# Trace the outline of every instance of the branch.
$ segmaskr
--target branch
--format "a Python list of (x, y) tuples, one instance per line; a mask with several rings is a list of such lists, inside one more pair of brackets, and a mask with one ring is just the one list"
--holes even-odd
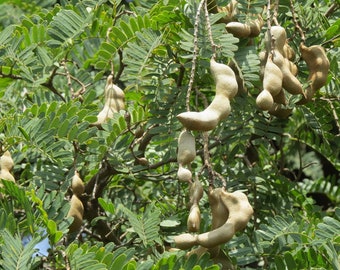
[(205, 3), (205, 0), (201, 0), (197, 9), (194, 26), (194, 45), (193, 54), (192, 65), (188, 87), (186, 98), (186, 107), (187, 111), (190, 111), (190, 97), (194, 81), (195, 73), (196, 69), (196, 65), (198, 52), (198, 32), (200, 20), (200, 13), (204, 3)]

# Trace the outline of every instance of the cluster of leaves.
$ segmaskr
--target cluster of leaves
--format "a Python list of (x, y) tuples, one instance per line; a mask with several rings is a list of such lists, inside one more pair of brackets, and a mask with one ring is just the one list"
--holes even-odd
[[(188, 185), (176, 181), (176, 140), (181, 128), (175, 116), (184, 110), (186, 93), (193, 58), (195, 17), (198, 1), (155, 1), (89, 0), (37, 0), (33, 1), (10, 1), (0, 4), (0, 150), (9, 149), (16, 164), (13, 171), (17, 184), (3, 182), (1, 192), (6, 199), (0, 202), (0, 264), (3, 269), (207, 269), (221, 269), (208, 256), (187, 258), (182, 251), (168, 251), (172, 244), (172, 236), (184, 231), (188, 212), (186, 207)], [(244, 233), (236, 236), (222, 248), (234, 264), (241, 268), (299, 269), (305, 267), (339, 268), (340, 239), (338, 235), (340, 215), (339, 207), (328, 213), (313, 205), (314, 201), (333, 208), (340, 202), (340, 142), (339, 57), (339, 2), (310, 0), (302, 4), (295, 0), (294, 11), (305, 31), (308, 45), (323, 43), (331, 65), (327, 85), (318, 93), (314, 102), (303, 106), (294, 106), (294, 96), (288, 102), (294, 109), (289, 119), (278, 119), (256, 109), (255, 99), (261, 88), (259, 52), (263, 49), (264, 27), (259, 37), (252, 40), (236, 38), (225, 32), (225, 25), (218, 20), (225, 14), (210, 14), (211, 29), (220, 62), (234, 61), (241, 74), (248, 92), (232, 100), (232, 114), (209, 135), (211, 161), (215, 171), (226, 178), (228, 190), (245, 190), (255, 210), (254, 218)], [(194, 86), (197, 90), (191, 102), (192, 109), (203, 110), (204, 99), (211, 101), (213, 81), (208, 71), (212, 50), (202, 12), (196, 45), (199, 49)], [(86, 185), (83, 201), (85, 206), (84, 224), (79, 235), (71, 236), (67, 232), (71, 219), (67, 218), (70, 180), (75, 170), (79, 171)], [(103, 91), (106, 77), (112, 73), (115, 82), (125, 91), (127, 111), (118, 113), (100, 128), (92, 125), (103, 105)], [(301, 39), (295, 32), (290, 1), (280, 1), (277, 19), (287, 30), (292, 47), (297, 49)], [(243, 22), (262, 12), (268, 1), (239, 0), (238, 20)], [(210, 220), (209, 205), (206, 194), (200, 202), (203, 216), (201, 230), (209, 231)], [(296, 62), (300, 69), (298, 76), (307, 86), (308, 70), (298, 56)], [(35, 253), (35, 246), (44, 239), (49, 239), (48, 254)], [(204, 161), (200, 154), (192, 165), (197, 174)], [(199, 179), (207, 186), (209, 175), (203, 171)], [(201, 154), (203, 139), (197, 132), (197, 145)], [(320, 194), (328, 199), (327, 204), (317, 201)], [(140, 128), (145, 132), (139, 139), (135, 135)], [(137, 162), (143, 156), (149, 164)], [(225, 5), (228, 1), (216, 1), (218, 5)], [(215, 186), (222, 185), (216, 178)]]

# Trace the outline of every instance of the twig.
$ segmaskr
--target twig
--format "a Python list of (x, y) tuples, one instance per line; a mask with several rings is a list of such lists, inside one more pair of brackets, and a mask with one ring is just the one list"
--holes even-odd
[(194, 26), (194, 46), (192, 64), (191, 70), (189, 83), (188, 86), (186, 98), (186, 110), (190, 112), (190, 97), (194, 81), (196, 66), (198, 51), (198, 32), (200, 20), (200, 15), (202, 7), (206, 0), (201, 0), (197, 9)]
[(290, 0), (290, 6), (293, 20), (295, 27), (298, 31), (300, 33), (303, 44), (305, 41), (305, 35), (301, 27), (298, 22), (295, 11), (294, 6), (293, 0)]
[[(277, 19), (278, 15), (279, 1), (280, 0), (275, 0), (275, 4), (273, 14), (273, 21), (275, 25), (280, 25)], [(268, 0), (268, 7), (270, 7), (270, 0)]]
[(208, 172), (208, 176), (209, 186), (210, 187), (214, 188), (214, 172), (210, 161), (209, 146), (209, 136), (207, 132), (203, 132), (203, 148), (204, 166), (206, 168)]
[(205, 13), (205, 17), (206, 25), (208, 33), (208, 35), (212, 50), (212, 58), (215, 59), (216, 57), (216, 49), (217, 47), (215, 43), (214, 42), (212, 32), (210, 21), (208, 8), (207, 5), (207, 1), (205, 1), (204, 9)]

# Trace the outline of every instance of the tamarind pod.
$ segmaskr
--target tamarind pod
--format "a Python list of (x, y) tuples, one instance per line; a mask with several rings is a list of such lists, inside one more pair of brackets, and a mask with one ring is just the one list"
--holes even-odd
[(274, 103), (283, 104), (281, 105), (286, 105), (287, 103), (287, 102), (284, 91), (281, 88), (281, 90), (277, 95), (273, 96)]
[(180, 163), (179, 168), (177, 174), (178, 180), (184, 182), (191, 182), (192, 180), (192, 174), (190, 170), (186, 168), (184, 168)]
[(260, 92), (261, 93), (257, 96), (256, 100), (256, 104), (258, 108), (264, 111), (266, 111), (273, 107), (274, 102), (273, 98), (271, 94), (268, 90), (265, 89)]
[[(217, 10), (219, 13), (222, 12), (226, 13), (226, 15), (224, 17), (219, 20), (219, 22), (227, 24), (228, 23), (232, 21), (235, 16), (237, 12), (237, 7), (238, 1), (234, 0), (232, 0), (224, 7), (217, 6)], [(216, 13), (218, 12), (214, 12), (212, 13)]]
[(81, 201), (76, 195), (72, 195), (71, 199), (70, 204), (71, 205), (69, 211), (67, 215), (67, 217), (72, 217), (74, 218), (72, 223), (69, 227), (69, 232), (72, 233), (79, 231), (80, 228), (82, 224), (83, 219), (84, 209), (83, 205)]
[(229, 115), (231, 110), (230, 103), (229, 99), (222, 95), (216, 95), (213, 100), (211, 104), (203, 111), (199, 112), (186, 112), (180, 113), (177, 117), (184, 127), (190, 130), (203, 131), (209, 131), (213, 129), (218, 125), (219, 121), (225, 119)]
[[(274, 49), (278, 50), (285, 58), (285, 53), (283, 49), (284, 46), (286, 42), (287, 37), (286, 32), (284, 28), (280, 26), (271, 26), (270, 31), (270, 35), (268, 35), (268, 30), (265, 36), (265, 40), (266, 46), (267, 51), (270, 51)], [(272, 46), (272, 45), (274, 45), (273, 49)]]
[(260, 33), (263, 26), (263, 20), (261, 16), (258, 16), (258, 18), (254, 20), (249, 21), (247, 24), (248, 24), (250, 28), (250, 32), (249, 37), (255, 37), (259, 36)]
[[(13, 175), (6, 169), (1, 169), (0, 172), (0, 179), (2, 179), (10, 181), (15, 182), (15, 179)], [(0, 185), (2, 186), (1, 182)]]
[(8, 150), (4, 152), (0, 159), (0, 165), (1, 169), (5, 169), (9, 171), (14, 167), (14, 162), (11, 155), (9, 151)]
[(283, 88), (293, 95), (304, 94), (301, 83), (299, 81), (291, 72), (287, 63), (281, 53), (277, 50), (275, 50), (273, 56), (273, 62), (280, 68), (283, 75), (283, 79), (282, 84)]
[(84, 193), (85, 187), (83, 182), (81, 178), (80, 177), (79, 172), (75, 171), (74, 175), (72, 179), (72, 183), (71, 185), (73, 194), (79, 197), (80, 196)]
[(295, 52), (291, 46), (289, 45), (287, 39), (286, 42), (283, 47), (284, 54), (285, 58), (286, 58), (291, 61), (293, 61), (294, 60), (296, 55)]
[(298, 73), (298, 68), (293, 62), (288, 60), (287, 58), (286, 61), (288, 64), (290, 72), (294, 75), (292, 76), (296, 76)]
[(198, 232), (200, 228), (201, 216), (200, 210), (198, 204), (196, 203), (194, 203), (191, 207), (187, 222), (187, 227), (189, 232)]
[(213, 59), (211, 59), (210, 62), (210, 70), (216, 84), (216, 95), (226, 95), (224, 96), (230, 99), (236, 96), (236, 95), (238, 91), (238, 85), (234, 71), (228, 66), (224, 64), (218, 63)]
[(263, 88), (270, 92), (271, 96), (276, 96), (281, 91), (282, 87), (283, 75), (279, 67), (273, 63), (272, 58), (268, 57), (265, 67), (264, 72), (263, 84)]
[(203, 187), (201, 183), (197, 178), (192, 184), (190, 184), (189, 194), (190, 200), (190, 205), (197, 204), (198, 204), (203, 195)]
[(236, 191), (231, 193), (225, 192), (227, 191), (222, 190), (221, 197), (221, 199), (224, 204), (228, 210), (229, 211), (229, 215), (228, 219), (226, 223), (230, 223), (234, 225), (235, 231), (236, 232), (244, 229), (254, 212), (253, 208), (251, 206), (247, 197), (244, 193), (240, 191)]
[(173, 238), (176, 246), (178, 248), (184, 250), (188, 249), (196, 245), (197, 245), (197, 235), (192, 234), (188, 233), (186, 233), (178, 235)]
[(191, 133), (190, 131), (185, 130), (180, 133), (178, 140), (178, 145), (177, 160), (179, 164), (186, 165), (190, 164), (195, 158), (196, 156), (195, 138)]
[(219, 245), (223, 244), (227, 242), (234, 236), (235, 232), (235, 228), (234, 224), (227, 221), (227, 222), (218, 228), (208, 232), (197, 235), (197, 244), (207, 248), (212, 248)]
[(274, 103), (273, 107), (268, 111), (270, 114), (275, 116), (279, 118), (285, 119), (289, 117), (291, 115), (292, 109), (287, 108), (283, 108), (280, 104)]
[(329, 70), (330, 64), (325, 51), (323, 47), (319, 45), (313, 45), (308, 47), (301, 43), (300, 46), (300, 50), (302, 58), (306, 63), (309, 70), (309, 74), (308, 81), (311, 81), (310, 86), (306, 90), (306, 101), (310, 101), (314, 95), (316, 91), (326, 84), (328, 74)]
[(229, 213), (228, 209), (225, 207), (221, 200), (221, 198), (222, 188), (217, 188), (209, 190), (208, 197), (212, 215), (212, 224), (210, 228), (215, 229), (223, 225), (226, 221), (228, 219)]
[(248, 25), (243, 23), (237, 22), (230, 22), (226, 24), (226, 28), (227, 32), (238, 38), (242, 38), (249, 37), (249, 36), (251, 33), (251, 27)]

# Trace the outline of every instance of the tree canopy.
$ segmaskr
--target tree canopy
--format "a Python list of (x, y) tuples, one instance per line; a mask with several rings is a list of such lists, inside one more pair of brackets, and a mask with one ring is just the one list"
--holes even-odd
[[(152, 0), (148, 1), (96, 0), (5, 0), (0, 2), (0, 250), (0, 269), (308, 269), (340, 269), (340, 121), (340, 85), (339, 81), (340, 57), (340, 1), (256, 0)], [(221, 244), (209, 246), (202, 237), (204, 233), (221, 228)], [(190, 247), (181, 247), (175, 240), (180, 235), (196, 238)], [(222, 193), (219, 206), (214, 207), (214, 191)], [(48, 252), (37, 250), (44, 240), (48, 242)], [(179, 140), (183, 134), (187, 137), (184, 144)]]

